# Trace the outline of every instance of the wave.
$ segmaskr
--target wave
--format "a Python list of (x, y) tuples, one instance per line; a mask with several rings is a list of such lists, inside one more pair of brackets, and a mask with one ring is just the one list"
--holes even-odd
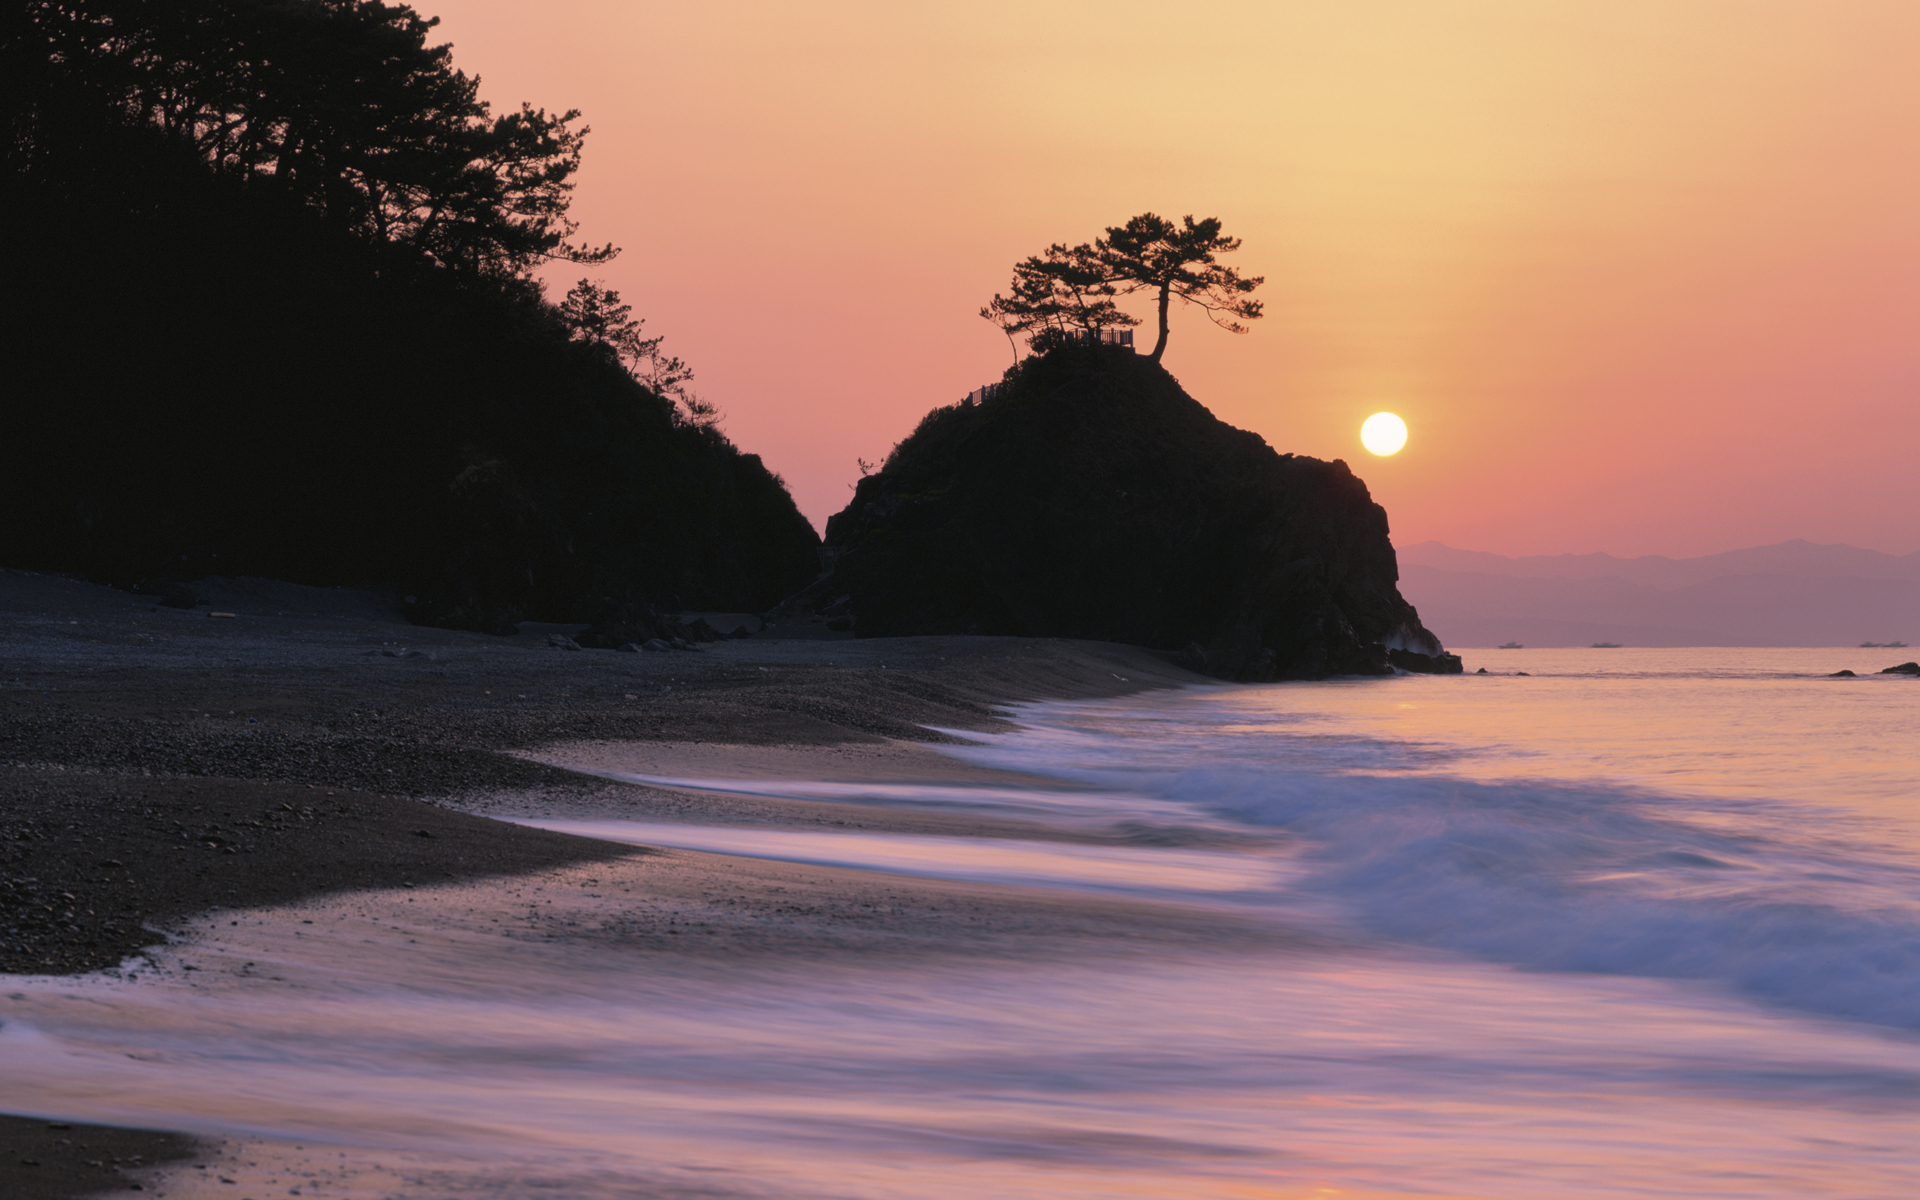
[(1135, 739), (1089, 713), (1036, 708), (1022, 716), (1041, 725), (964, 753), (967, 758), (1112, 788), (1126, 787), (1245, 825), (1286, 831), (1301, 839), (1305, 870), (1293, 884), (1335, 902), (1351, 919), (1380, 937), (1524, 968), (1710, 981), (1758, 1000), (1814, 1014), (1920, 1029), (1920, 865), (1897, 848), (1853, 838), (1835, 811), (1659, 793), (1636, 787), (1546, 779), (1482, 781), (1447, 774), (1445, 749), (1340, 734), (1333, 728), (1239, 734), (1218, 715), (1187, 712), (1158, 739)]

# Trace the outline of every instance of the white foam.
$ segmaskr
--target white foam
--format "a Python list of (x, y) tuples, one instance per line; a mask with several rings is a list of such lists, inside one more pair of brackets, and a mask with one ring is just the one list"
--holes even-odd
[(1721, 1004), (1656, 981), (1531, 974), (1432, 958), (1356, 953), (1300, 958), (1148, 951), (1086, 960), (726, 963), (695, 969), (600, 943), (474, 956), (459, 987), (417, 985), (405, 936), (322, 919), (293, 945), (284, 930), (242, 925), (227, 957), (281, 955), (277, 970), (348, 954), (360, 968), (350, 977), (309, 970), (286, 984), (173, 976), (156, 982), (19, 981), (0, 1002), (0, 1103), (19, 1112), (435, 1154), (443, 1167), (411, 1180), (408, 1196), (520, 1195), (553, 1191), (590, 1200), (648, 1194), (1110, 1200), (1136, 1195), (1477, 1196), (1502, 1200), (1910, 1195), (1920, 1184), (1920, 1047)]
[(1161, 847), (1141, 848), (993, 838), (963, 838), (841, 832), (824, 832), (607, 820), (562, 820), (522, 818), (518, 822), (560, 832), (646, 846), (668, 847), (982, 883), (1063, 888), (1166, 898), (1233, 895), (1253, 897), (1274, 892), (1294, 867), (1277, 853), (1231, 852)]
[[(1677, 671), (1569, 679), (1528, 699), (1529, 725), (1518, 726), (1512, 696), (1469, 679), (1292, 685), (1204, 697), (1161, 694), (1116, 701), (1030, 705), (1020, 711), (1024, 731), (945, 751), (977, 764), (1044, 774), (1093, 788), (1129, 787), (1156, 800), (1303, 837), (1308, 870), (1290, 882), (1338, 902), (1365, 927), (1406, 942), (1529, 967), (1702, 980), (1812, 1012), (1920, 1029), (1920, 827), (1886, 798), (1911, 780), (1902, 745), (1920, 688), (1839, 693), (1823, 680), (1762, 673), (1767, 689), (1729, 696), (1756, 681), (1721, 668), (1692, 677)], [(1845, 750), (1851, 767), (1811, 793), (1809, 781)], [(1745, 713), (1743, 728), (1725, 728), (1725, 711)], [(1650, 757), (1664, 763), (1657, 775), (1635, 769)], [(1501, 736), (1474, 742), (1476, 728)], [(1655, 786), (1680, 779), (1685, 792)]]

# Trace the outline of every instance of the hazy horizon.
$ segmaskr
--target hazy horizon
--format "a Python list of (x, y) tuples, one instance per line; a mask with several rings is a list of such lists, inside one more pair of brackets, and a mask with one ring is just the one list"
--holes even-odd
[(1567, 555), (1510, 557), (1454, 548), (1433, 540), (1397, 548), (1401, 594), (1419, 610), (1423, 623), (1453, 650), (1518, 642), (1530, 646), (1589, 646), (1602, 642), (1647, 647), (1854, 647), (1920, 641), (1920, 553), (1898, 556), (1852, 546), (1792, 540), (1698, 557)]
[(1515, 561), (1554, 558), (1609, 558), (1624, 562), (1647, 558), (1661, 558), (1677, 562), (1693, 561), (1750, 551), (1805, 545), (1819, 549), (1855, 550), (1895, 559), (1910, 558), (1920, 554), (1920, 548), (1899, 551), (1840, 542), (1817, 542), (1806, 538), (1790, 537), (1766, 543), (1734, 546), (1687, 555), (1645, 554), (1625, 554), (1605, 549), (1567, 550), (1539, 553), (1517, 554), (1482, 548), (1456, 545), (1438, 537), (1410, 541), (1395, 537), (1391, 539), (1397, 552), (1404, 553), (1432, 546), (1456, 553), (1494, 556)]

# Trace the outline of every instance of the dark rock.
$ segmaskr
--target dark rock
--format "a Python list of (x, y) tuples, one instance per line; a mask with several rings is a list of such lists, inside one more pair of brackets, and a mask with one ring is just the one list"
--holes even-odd
[(1909, 661), (1905, 663), (1884, 669), (1878, 673), (1887, 674), (1896, 674), (1920, 676), (1920, 662)]
[(829, 521), (824, 553), (828, 574), (768, 616), (781, 624), (847, 617), (858, 636), (985, 634), (1087, 638), (1182, 650), (1180, 664), (1222, 678), (1250, 681), (1390, 673), (1392, 652), (1411, 670), (1460, 670), (1397, 590), (1397, 568), (1385, 514), (1345, 464), (1277, 453), (1258, 436), (1218, 421), (1156, 363), (1114, 348), (1070, 347), (1028, 360), (987, 403), (936, 409), (890, 455), (882, 470), (861, 480), (852, 503)]
[(1846, 677), (1856, 677), (1856, 673), (1848, 669), (1843, 669), (1828, 676), (1833, 678)]
[(1431, 654), (1418, 651), (1389, 647), (1387, 654), (1389, 665), (1413, 673), (1462, 674), (1462, 661), (1458, 655), (1445, 653)]
[(187, 564), (177, 561), (172, 563), (162, 572), (134, 578), (131, 572), (104, 571), (91, 573), (91, 581), (131, 591), (136, 594), (156, 598), (161, 606), (190, 609), (209, 603), (184, 582), (178, 572)]
[(518, 621), (523, 619), (520, 607), (500, 600), (481, 588), (449, 586), (438, 595), (426, 594), (410, 596), (403, 603), (402, 611), (411, 623), (475, 631), (497, 636), (515, 636), (518, 632)]
[(1482, 667), (1477, 670), (1474, 674), (1482, 675), (1489, 674), (1486, 668)]
[(1530, 677), (1530, 673), (1522, 671), (1514, 673), (1520, 677)]
[(616, 624), (597, 625), (584, 630), (574, 636), (573, 640), (581, 647), (600, 649), (619, 649), (625, 645), (641, 644), (657, 636), (656, 626), (634, 622), (623, 622)]
[(629, 600), (624, 602), (601, 594), (594, 598), (584, 613), (590, 623), (589, 627), (574, 635), (574, 640), (584, 648), (615, 649), (626, 644), (640, 644), (660, 635), (663, 618), (660, 612), (651, 605)]
[(853, 622), (851, 618), (843, 616), (830, 619), (827, 623), (827, 628), (834, 632), (847, 632), (852, 630)]
[(549, 647), (570, 651), (580, 651), (583, 647), (573, 639), (559, 634), (553, 634), (548, 636), (546, 643)]
[(675, 648), (664, 640), (654, 638), (642, 643), (640, 648), (646, 652), (670, 652)]
[(726, 637), (702, 618), (687, 624), (643, 606), (627, 605), (617, 612), (604, 616), (588, 629), (576, 635), (574, 640), (582, 647), (591, 648), (618, 649), (629, 644), (642, 646), (654, 640), (689, 643), (722, 641)]
[(637, 643), (629, 642), (617, 646), (616, 651), (624, 653), (637, 653), (641, 651), (641, 646)]

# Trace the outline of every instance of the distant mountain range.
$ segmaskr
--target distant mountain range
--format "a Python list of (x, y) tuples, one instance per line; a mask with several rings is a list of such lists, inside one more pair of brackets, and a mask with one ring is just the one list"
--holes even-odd
[(1398, 549), (1401, 594), (1418, 608), (1423, 623), (1451, 649), (1517, 642), (1530, 646), (1587, 646), (1599, 641), (1631, 646), (1856, 646), (1864, 642), (1920, 642), (1920, 553), (1898, 556), (1842, 545), (1824, 545), (1798, 540), (1682, 560), (1653, 555), (1626, 559), (1604, 554), (1511, 557), (1456, 549), (1432, 540)]

